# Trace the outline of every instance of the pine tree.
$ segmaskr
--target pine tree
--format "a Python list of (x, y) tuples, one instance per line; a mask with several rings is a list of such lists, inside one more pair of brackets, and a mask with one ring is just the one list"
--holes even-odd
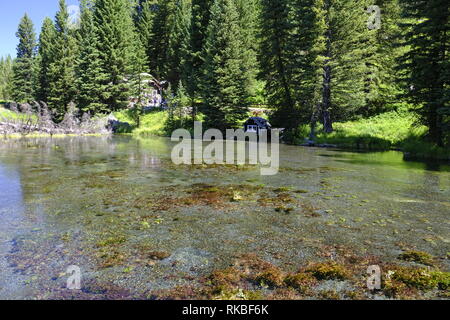
[(449, 30), (449, 17), (450, 13), (447, 0), (419, 0), (417, 1), (401, 1), (405, 7), (405, 13), (410, 22), (407, 27), (410, 31), (406, 37), (411, 50), (405, 54), (404, 60), (408, 73), (407, 81), (410, 87), (409, 96), (411, 100), (419, 106), (417, 110), (421, 117), (423, 123), (429, 128), (429, 139), (440, 146), (450, 143), (450, 65), (448, 51), (450, 41), (448, 36)]
[(175, 5), (174, 0), (159, 0), (157, 4), (154, 6), (155, 14), (152, 26), (152, 36), (153, 34), (152, 44), (150, 52), (151, 53), (150, 58), (152, 62), (150, 70), (152, 71), (153, 75), (159, 79), (166, 79), (169, 72), (169, 54), (171, 31), (173, 23)]
[(237, 127), (238, 123), (247, 116), (248, 110), (246, 103), (248, 97), (246, 85), (246, 77), (241, 68), (245, 60), (245, 57), (241, 49), (244, 43), (244, 40), (240, 28), (239, 14), (235, 5), (234, 0), (215, 0), (214, 4), (212, 5), (210, 23), (207, 30), (207, 37), (205, 47), (205, 61), (200, 85), (202, 96), (204, 100), (201, 108), (206, 117), (206, 124), (211, 127), (217, 128), (223, 130), (233, 127)]
[(131, 59), (131, 73), (130, 77), (131, 83), (131, 93), (135, 98), (136, 96), (138, 101), (135, 105), (133, 112), (133, 116), (136, 124), (139, 128), (143, 110), (143, 106), (142, 102), (144, 90), (144, 79), (143, 75), (148, 73), (149, 69), (147, 63), (147, 57), (145, 53), (145, 48), (141, 44), (139, 36), (138, 37), (139, 29), (137, 32), (133, 33), (132, 46), (133, 47)]
[(189, 80), (191, 68), (190, 63), (190, 46), (191, 28), (192, 10), (190, 0), (177, 0), (171, 25), (168, 50), (167, 67), (167, 79), (176, 90), (180, 81), (188, 84)]
[(17, 58), (14, 64), (13, 69), (14, 74), (12, 84), (13, 88), (12, 97), (17, 102), (29, 102), (33, 100), (34, 96), (33, 76), (36, 51), (36, 38), (33, 23), (26, 13), (20, 23), (16, 35), (19, 39), (19, 43), (17, 49)]
[(210, 8), (213, 1), (209, 0), (192, 0), (192, 19), (191, 26), (192, 30), (191, 35), (191, 57), (192, 79), (188, 84), (187, 88), (190, 96), (193, 97), (197, 96), (199, 89), (198, 85), (200, 82), (201, 72), (204, 61), (203, 52), (204, 54), (204, 47), (207, 36), (207, 30), (210, 20)]
[(261, 6), (260, 5), (260, 0), (235, 0), (236, 5), (239, 16), (239, 25), (243, 40), (243, 45), (241, 49), (243, 51), (244, 59), (242, 67), (242, 71), (246, 78), (246, 87), (250, 96), (254, 96), (256, 94), (257, 78), (259, 70), (258, 53), (260, 50), (260, 44), (258, 34), (260, 26), (260, 22), (259, 22)]
[(172, 62), (169, 57), (169, 53), (171, 44), (171, 35), (176, 23), (174, 17), (176, 9), (175, 0), (147, 0), (137, 7), (137, 28), (148, 59), (148, 65), (152, 74), (159, 79), (167, 79), (172, 71), (170, 67), (173, 67)]
[(294, 32), (292, 33), (290, 47), (295, 48), (291, 55), (291, 64), (290, 69), (294, 71), (292, 80), (293, 92), (294, 98), (298, 105), (298, 114), (295, 115), (295, 121), (290, 122), (294, 125), (293, 129), (297, 129), (298, 124), (303, 123), (307, 123), (311, 120), (312, 127), (311, 134), (311, 139), (314, 139), (315, 133), (315, 127), (321, 107), (322, 99), (322, 80), (324, 59), (322, 55), (325, 50), (325, 37), (326, 25), (325, 23), (324, 0), (297, 0), (293, 2), (292, 16)]
[(101, 72), (101, 66), (100, 53), (98, 50), (98, 41), (97, 30), (94, 21), (92, 2), (88, 0), (82, 0), (80, 4), (80, 27), (78, 31), (78, 46), (80, 49), (76, 67), (76, 75), (77, 93), (76, 100), (81, 111), (90, 113), (91, 115), (107, 111), (107, 107), (102, 101), (102, 84), (100, 76)]
[(103, 94), (100, 102), (107, 105), (110, 111), (118, 110), (127, 106), (131, 91), (132, 86), (130, 81), (133, 74), (133, 51), (135, 48), (135, 43), (134, 26), (132, 18), (132, 10), (131, 3), (126, 0), (97, 0), (94, 13), (95, 24), (98, 34), (98, 51), (100, 52), (101, 68), (100, 78), (102, 83), (101, 90)]
[(146, 55), (146, 63), (151, 71), (153, 65), (152, 57), (153, 53), (153, 41), (154, 37), (153, 32), (153, 24), (155, 16), (155, 0), (140, 0), (139, 6), (136, 6), (135, 13), (135, 24), (138, 31), (139, 38)]
[(76, 91), (75, 82), (75, 65), (77, 52), (76, 41), (69, 23), (69, 16), (65, 0), (60, 0), (59, 5), (59, 10), (56, 15), (55, 20), (55, 40), (51, 53), (52, 61), (49, 67), (49, 94), (48, 99), (49, 105), (55, 113), (56, 120), (62, 120), (69, 104), (74, 100)]
[(296, 128), (298, 121), (297, 103), (295, 101), (293, 84), (294, 74), (291, 68), (291, 57), (292, 51), (291, 44), (292, 40), (291, 37), (294, 27), (290, 18), (290, 13), (288, 0), (262, 0), (261, 25), (261, 44), (260, 59), (262, 74), (266, 82), (266, 93), (269, 103), (275, 110), (271, 120), (272, 124), (278, 127), (290, 129)]
[(3, 56), (0, 60), (0, 99), (3, 100), (7, 101), (11, 99), (12, 89), (13, 67), (13, 62), (12, 58), (9, 55), (4, 58)]
[(44, 19), (41, 31), (39, 38), (38, 63), (37, 80), (37, 89), (36, 98), (41, 101), (48, 102), (49, 95), (50, 81), (50, 76), (49, 71), (51, 63), (54, 61), (52, 56), (56, 39), (56, 30), (54, 25), (51, 19), (47, 17)]
[(181, 80), (177, 86), (176, 95), (170, 100), (169, 107), (169, 116), (168, 121), (166, 126), (169, 131), (172, 131), (179, 128), (185, 128), (188, 123), (186, 122), (187, 118), (186, 110), (190, 106), (191, 100), (188, 95)]
[[(323, 62), (322, 99), (315, 112), (316, 115), (321, 115), (325, 133), (333, 132), (333, 121), (340, 120), (347, 120), (356, 114), (358, 110), (366, 106), (367, 90), (366, 82), (367, 74), (371, 72), (369, 63), (373, 49), (370, 45), (370, 31), (367, 26), (368, 17), (365, 13), (369, 0), (356, 0), (351, 2), (344, 0), (323, 0), (324, 5), (323, 9), (325, 25), (324, 39), (325, 49), (321, 54)], [(315, 119), (313, 119), (313, 128)]]
[(367, 47), (371, 49), (370, 54), (366, 59), (368, 70), (366, 77), (366, 97), (367, 105), (363, 108), (357, 111), (358, 114), (367, 117), (387, 111), (392, 110), (395, 106), (397, 102), (397, 96), (401, 94), (401, 88), (399, 84), (399, 78), (396, 68), (398, 59), (405, 50), (404, 46), (400, 45), (401, 31), (399, 26), (402, 20), (401, 13), (401, 8), (398, 0), (377, 0), (373, 4), (377, 5), (380, 10), (380, 28), (369, 31)]

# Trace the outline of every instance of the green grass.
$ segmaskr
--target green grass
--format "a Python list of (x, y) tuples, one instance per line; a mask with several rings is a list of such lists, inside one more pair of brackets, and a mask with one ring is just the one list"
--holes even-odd
[(136, 135), (147, 135), (166, 136), (166, 124), (169, 117), (168, 113), (165, 111), (157, 111), (151, 112), (141, 116), (140, 125), (137, 129), (136, 123), (129, 111), (125, 110), (119, 112), (115, 112), (114, 115), (119, 121), (129, 123), (133, 128), (132, 133)]
[(336, 144), (340, 147), (346, 148), (372, 150), (388, 150), (394, 148), (401, 148), (405, 140), (412, 136), (419, 137), (426, 133), (426, 127), (416, 124), (417, 120), (413, 113), (392, 111), (371, 118), (341, 123), (335, 123), (334, 126), (335, 131), (331, 134), (319, 133), (317, 139), (318, 143)]
[[(13, 112), (0, 106), (0, 121), (4, 120), (9, 121), (21, 120), (26, 121), (31, 117), (25, 114)], [(32, 115), (31, 118), (33, 122), (37, 121), (37, 117), (34, 115)]]
[[(404, 152), (407, 159), (428, 160), (450, 160), (450, 148), (439, 147), (432, 143), (426, 141), (427, 128), (419, 124), (417, 119), (413, 113), (405, 111), (393, 111), (370, 118), (334, 124), (335, 131), (331, 134), (319, 133), (316, 142), (320, 144), (333, 144), (343, 148), (363, 150), (375, 150), (380, 151), (394, 149), (398, 149)], [(302, 128), (303, 133), (306, 128)]]
[(17, 119), (18, 116), (19, 115), (15, 113), (0, 106), (0, 120), (6, 119), (5, 120)]
[(166, 135), (166, 123), (169, 117), (168, 113), (164, 111), (157, 112), (153, 112), (145, 115), (141, 118), (141, 123), (140, 127), (134, 130), (134, 133), (138, 135), (156, 135), (161, 136)]

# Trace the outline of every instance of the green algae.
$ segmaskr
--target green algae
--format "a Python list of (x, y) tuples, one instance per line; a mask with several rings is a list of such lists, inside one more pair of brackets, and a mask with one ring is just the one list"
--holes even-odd
[[(228, 265), (230, 257), (237, 252), (257, 252), (270, 264), (275, 265), (285, 277), (280, 285), (277, 280), (271, 282), (261, 258), (247, 261), (243, 267), (237, 267), (238, 281), (229, 281), (229, 288), (224, 287), (218, 298), (250, 299), (252, 295), (266, 298), (323, 298), (313, 282), (321, 284), (325, 281), (342, 281), (338, 279), (317, 279), (312, 272), (305, 272), (303, 264), (320, 262), (324, 257), (315, 250), (325, 243), (343, 244), (363, 254), (381, 254), (380, 260), (399, 264), (396, 229), (410, 248), (418, 247), (438, 257), (445, 256), (444, 241), (433, 234), (446, 236), (442, 222), (441, 201), (402, 204), (385, 199), (384, 189), (394, 193), (411, 192), (409, 180), (419, 176), (414, 171), (398, 176), (387, 167), (386, 174), (360, 171), (357, 176), (349, 171), (339, 171), (338, 175), (348, 175), (345, 180), (330, 179), (334, 171), (314, 169), (300, 179), (289, 171), (281, 171), (280, 176), (255, 178), (251, 170), (238, 170), (218, 167), (194, 168), (172, 168), (170, 161), (161, 160), (157, 168), (143, 166), (139, 161), (142, 154), (124, 144), (115, 158), (109, 156), (110, 149), (87, 149), (80, 161), (62, 141), (56, 157), (53, 153), (41, 170), (21, 170), (25, 205), (36, 208), (23, 216), (38, 224), (38, 231), (29, 234), (31, 242), (13, 254), (17, 267), (27, 273), (44, 274), (53, 267), (45, 253), (56, 251), (51, 257), (56, 261), (64, 257), (61, 268), (68, 262), (78, 261), (98, 275), (101, 281), (120, 283), (136, 294), (161, 298), (166, 297), (165, 292), (146, 292), (144, 288), (158, 284), (180, 293), (166, 296), (177, 297), (216, 298), (207, 291), (215, 286), (202, 287), (201, 280), (211, 270)], [(368, 298), (363, 275), (368, 264), (344, 262), (344, 266), (351, 274), (349, 281), (357, 288), (358, 296)], [(187, 245), (212, 254), (206, 267), (193, 263), (184, 269), (185, 256), (175, 253)], [(429, 291), (410, 284), (403, 280), (393, 280), (397, 286), (404, 286), (397, 296), (402, 298), (421, 297), (422, 291)], [(343, 191), (327, 191), (320, 195), (314, 193), (320, 189), (322, 180), (328, 183), (327, 188), (352, 192), (357, 199), (369, 199), (361, 209), (358, 202), (338, 197)], [(38, 149), (28, 148), (29, 155), (16, 162), (22, 166), (34, 162), (42, 156)], [(287, 277), (298, 274), (307, 276), (312, 282), (296, 286), (293, 280), (286, 282)], [(164, 252), (172, 254), (164, 260), (154, 260), (147, 256), (148, 252)], [(425, 198), (420, 183), (414, 182), (416, 196)], [(447, 176), (432, 173), (433, 178), (445, 185)], [(445, 259), (436, 260), (443, 272), (448, 271)], [(53, 187), (43, 197), (41, 188), (46, 182)], [(40, 235), (54, 233), (53, 241), (45, 242)], [(354, 229), (343, 229), (342, 225), (330, 227), (331, 219)], [(54, 284), (50, 281), (31, 285), (53, 288)], [(445, 288), (445, 279), (435, 283), (435, 289)], [(383, 188), (377, 189), (377, 174), (383, 179)], [(47, 262), (49, 269), (39, 269), (33, 265)], [(150, 244), (144, 251), (134, 247), (142, 243)], [(355, 185), (361, 186), (359, 179), (367, 182), (363, 189), (355, 189)], [(402, 182), (397, 185), (389, 179), (389, 174)], [(338, 292), (342, 298), (352, 298), (350, 293)], [(55, 246), (64, 244), (64, 253), (55, 250)], [(431, 230), (423, 227), (424, 213)], [(446, 290), (442, 289), (429, 295), (444, 295)], [(128, 161), (127, 151), (133, 151), (133, 160)], [(193, 286), (174, 289), (186, 282)], [(367, 226), (361, 225), (354, 225), (363, 218)], [(437, 246), (422, 240), (429, 237)], [(86, 297), (103, 296), (97, 292)], [(296, 214), (282, 214), (287, 209)], [(328, 200), (322, 202), (322, 196), (329, 196)], [(390, 214), (397, 215), (389, 222)], [(127, 241), (116, 241), (123, 236)], [(83, 248), (79, 254), (75, 248)], [(381, 223), (368, 224), (376, 220)]]
[(435, 289), (448, 290), (450, 283), (450, 272), (445, 272), (420, 268), (398, 267), (388, 272), (389, 278), (395, 281), (397, 281), (409, 287), (418, 289), (423, 290), (431, 290)]
[(338, 280), (343, 281), (351, 278), (351, 273), (345, 266), (336, 262), (326, 262), (324, 263), (318, 263), (309, 267), (304, 271), (311, 273), (316, 279), (321, 280)]
[(293, 288), (297, 290), (302, 294), (307, 294), (311, 292), (311, 288), (317, 284), (318, 282), (317, 278), (310, 273), (304, 273), (300, 272), (298, 273), (289, 275), (284, 279), (284, 283), (289, 287)]
[(410, 261), (422, 264), (424, 265), (433, 266), (435, 262), (434, 257), (429, 254), (425, 252), (417, 251), (409, 251), (402, 253), (399, 257), (399, 259), (406, 261)]

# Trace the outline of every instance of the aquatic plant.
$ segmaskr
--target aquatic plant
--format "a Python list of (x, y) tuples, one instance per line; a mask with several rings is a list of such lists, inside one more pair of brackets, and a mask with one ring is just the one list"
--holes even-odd
[(399, 256), (399, 259), (406, 261), (410, 261), (422, 264), (424, 265), (433, 266), (434, 262), (434, 257), (429, 254), (425, 252), (417, 251), (409, 251), (405, 252)]
[(388, 276), (387, 280), (394, 280), (402, 283), (412, 288), (416, 288), (422, 290), (431, 290), (435, 289), (448, 290), (450, 283), (450, 273), (436, 270), (431, 270), (422, 268), (400, 267), (396, 267), (392, 270), (388, 271)]
[(292, 274), (288, 275), (284, 280), (285, 285), (289, 287), (291, 287), (297, 290), (301, 293), (304, 294), (310, 292), (311, 287), (317, 284), (317, 280), (311, 273), (307, 273), (299, 272), (300, 273)]
[(278, 268), (273, 266), (268, 267), (264, 272), (258, 274), (255, 279), (257, 283), (261, 285), (262, 286), (274, 287), (278, 287), (282, 285), (284, 280), (284, 276), (282, 271)]
[(308, 267), (305, 271), (311, 273), (316, 279), (321, 280), (339, 280), (343, 281), (351, 278), (351, 274), (349, 270), (343, 265), (336, 262), (326, 262), (314, 264)]

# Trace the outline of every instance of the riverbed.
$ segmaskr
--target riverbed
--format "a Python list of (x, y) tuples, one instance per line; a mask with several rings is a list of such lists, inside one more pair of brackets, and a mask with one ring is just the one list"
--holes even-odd
[[(0, 299), (158, 299), (177, 288), (195, 288), (206, 284), (205, 280), (212, 272), (229, 267), (240, 257), (252, 255), (289, 273), (316, 262), (327, 261), (354, 261), (363, 264), (359, 259), (404, 265), (415, 265), (397, 258), (407, 250), (417, 250), (432, 255), (441, 271), (449, 272), (450, 232), (450, 167), (446, 164), (406, 162), (400, 152), (363, 153), (280, 145), (280, 172), (273, 176), (260, 176), (260, 166), (188, 165), (173, 165), (170, 156), (174, 144), (170, 139), (154, 137), (105, 136), (99, 137), (34, 138), (0, 140)], [(67, 268), (72, 265), (79, 266), (82, 276), (82, 290), (67, 290)], [(355, 291), (358, 281), (341, 283), (320, 283), (317, 290)], [(365, 298), (376, 297), (367, 292)]]

